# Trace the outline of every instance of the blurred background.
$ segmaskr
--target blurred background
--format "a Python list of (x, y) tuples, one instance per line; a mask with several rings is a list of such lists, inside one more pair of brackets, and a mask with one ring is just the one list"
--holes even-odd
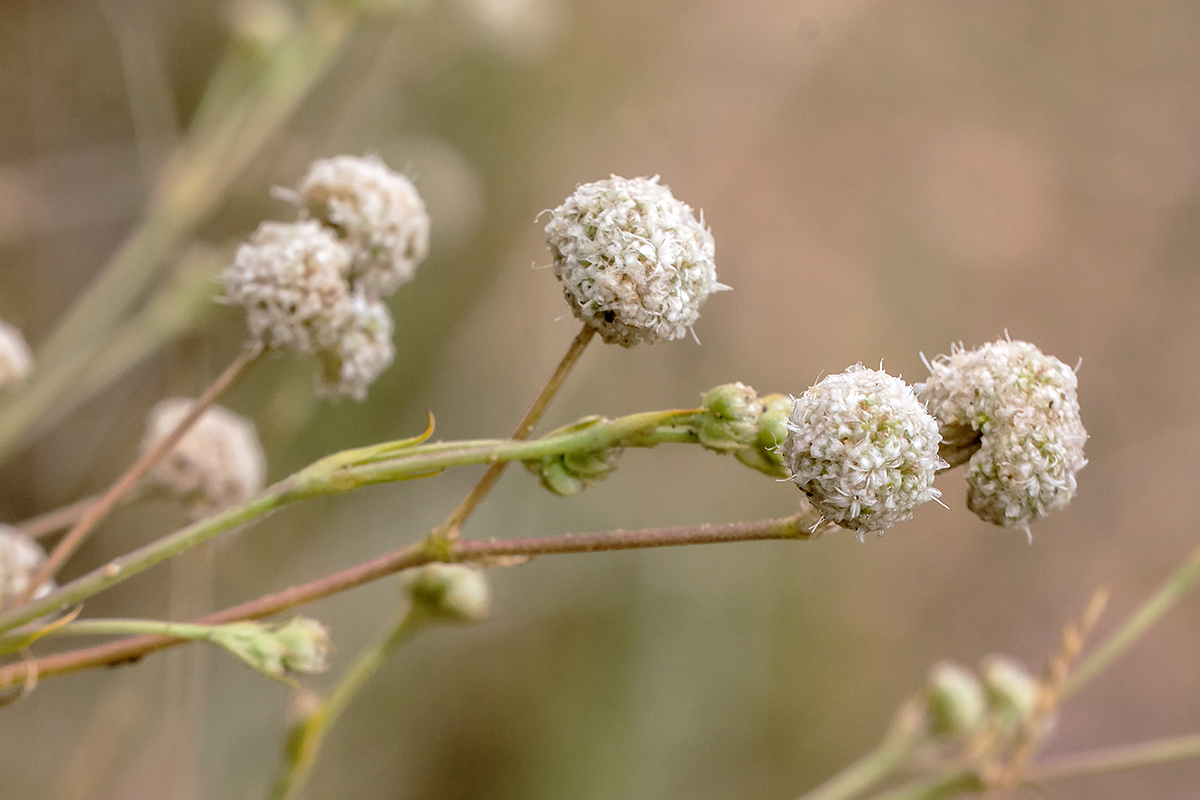
[[(456, 0), (362, 22), (337, 61), (149, 283), (145, 303), (187, 264), (200, 270), (204, 298), (217, 294), (215, 271), (260, 220), (294, 213), (268, 189), (295, 183), (313, 158), (374, 152), (413, 178), (433, 216), (433, 254), (393, 300), (398, 358), (362, 403), (314, 399), (311, 358), (271, 357), (225, 403), (257, 421), (276, 480), (326, 452), (420, 432), (431, 409), (445, 440), (509, 433), (577, 331), (552, 274), (538, 216), (587, 180), (657, 174), (713, 227), (720, 279), (734, 290), (711, 297), (691, 340), (628, 349), (592, 344), (540, 430), (586, 416), (695, 405), (704, 389), (730, 380), (797, 395), (821, 376), (860, 361), (920, 381), (922, 358), (1010, 333), (1079, 368), (1089, 461), (1073, 505), (1024, 534), (988, 526), (967, 511), (961, 470), (938, 478), (948, 510), (927, 503), (910, 522), (861, 544), (847, 531), (810, 543), (764, 543), (542, 559), (491, 575), (496, 603), (488, 624), (423, 635), (387, 664), (334, 729), (304, 797), (456, 798), (789, 798), (811, 788), (873, 745), (934, 661), (1010, 653), (1037, 670), (1098, 585), (1113, 589), (1099, 635), (1114, 629), (1195, 547), (1200, 503), (1195, 464), (1200, 442), (1200, 5), (1182, 2), (906, 2)], [(141, 219), (162, 161), (192, 120), (244, 7), (193, 0), (23, 0), (0, 9), (0, 310), (37, 348)], [(128, 667), (47, 680), (26, 700), (0, 710), (0, 794), (7, 798), (251, 798), (263, 796), (278, 760), (290, 692), (219, 653), (179, 648)], [(290, 508), (170, 567), (159, 567), (88, 603), (89, 615), (189, 616), (311, 579), (418, 539), (446, 515), (479, 477), (469, 469)], [(11, 523), (105, 487), (134, 456), (146, 409), (164, 395), (197, 395), (237, 352), (247, 333), (238, 312), (206, 301), (173, 314), (132, 369), (89, 394), (69, 389), (0, 468), (0, 519)], [(797, 490), (695, 447), (628, 452), (614, 476), (572, 500), (549, 495), (521, 468), (512, 468), (464, 532), (482, 538), (757, 519), (793, 513)], [(1048, 752), (1067, 752), (1200, 730), (1200, 630), (1194, 596), (1063, 710)], [(331, 672), (304, 682), (321, 691), (401, 606), (396, 581), (387, 579), (308, 608), (330, 627), (337, 650)], [(66, 567), (69, 578), (185, 522), (177, 506), (154, 500), (119, 511)], [(1055, 784), (1056, 796), (1191, 798), (1200, 784), (1200, 763)]]

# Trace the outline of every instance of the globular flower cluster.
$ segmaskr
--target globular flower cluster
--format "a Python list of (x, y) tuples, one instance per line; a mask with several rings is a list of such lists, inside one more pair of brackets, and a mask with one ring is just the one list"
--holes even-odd
[(937, 455), (940, 439), (937, 423), (905, 382), (882, 371), (856, 365), (841, 374), (829, 375), (795, 400), (787, 423), (788, 433), (779, 451), (794, 480), (825, 518), (860, 533), (883, 530), (911, 517), (916, 506), (941, 495), (932, 485), (936, 472), (946, 465)]
[[(156, 464), (146, 478), (148, 484), (162, 489), (184, 501), (193, 517), (200, 518), (247, 501), (263, 489), (266, 476), (266, 460), (253, 422), (218, 405), (206, 409), (170, 453)], [(141, 447), (144, 454), (172, 433), (193, 406), (194, 401), (187, 398), (168, 398), (156, 404), (149, 413)]]
[[(28, 589), (36, 571), (46, 561), (46, 553), (38, 543), (18, 529), (7, 525), (0, 524), (0, 605), (6, 604), (11, 600), (21, 597)], [(57, 585), (52, 581), (46, 581), (32, 595), (32, 599), (40, 599), (55, 589)]]
[(605, 342), (631, 346), (637, 343), (676, 339), (686, 335), (698, 318), (700, 307), (711, 293), (728, 288), (717, 282), (715, 267), (715, 245), (710, 231), (686, 203), (677, 200), (666, 186), (658, 184), (658, 177), (626, 179), (614, 176), (607, 180), (582, 185), (553, 212), (545, 229), (556, 275), (562, 282), (564, 293), (577, 318), (596, 329)]
[(1067, 506), (1077, 490), (1076, 473), (1088, 463), (1083, 453), (1087, 435), (1080, 419), (1075, 372), (1057, 358), (1043, 354), (1034, 344), (1004, 339), (973, 350), (953, 349), (950, 355), (933, 360), (930, 378), (919, 387), (922, 398), (939, 422), (944, 438), (961, 443), (977, 438), (980, 446), (967, 463), (968, 507), (981, 518), (996, 525), (1026, 529), (1033, 522)]
[(0, 319), (0, 391), (23, 380), (32, 369), (32, 355), (27, 343), (19, 329), (5, 322)]
[(343, 156), (315, 162), (292, 195), (300, 208), (301, 219), (294, 223), (264, 222), (238, 251), (223, 275), (226, 300), (245, 306), (250, 333), (267, 347), (318, 353), (321, 363), (317, 386), (325, 393), (346, 394), (362, 400), (370, 384), (394, 358), (392, 317), (382, 298), (412, 278), (415, 269), (428, 253), (429, 219), (419, 195), (405, 176), (390, 171), (380, 159)]

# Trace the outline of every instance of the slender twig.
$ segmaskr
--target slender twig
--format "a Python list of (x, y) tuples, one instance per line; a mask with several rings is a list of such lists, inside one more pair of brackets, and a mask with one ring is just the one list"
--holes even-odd
[(86, 513), (89, 508), (101, 499), (102, 495), (97, 494), (77, 500), (69, 504), (26, 519), (14, 524), (27, 535), (33, 538), (48, 536), (63, 529), (74, 525)]
[(1045, 759), (1031, 768), (1026, 776), (1027, 782), (1035, 784), (1047, 781), (1086, 775), (1095, 775), (1134, 769), (1177, 761), (1200, 758), (1200, 733), (1106, 748)]
[(56, 546), (46, 561), (40, 566), (19, 601), (25, 604), (40, 585), (47, 581), (105, 517), (134, 489), (149, 471), (171, 452), (205, 410), (226, 394), (249, 369), (263, 352), (260, 344), (245, 348), (225, 371), (195, 402), (171, 433), (146, 452), (108, 489), (100, 500), (88, 507), (70, 531)]
[(987, 784), (978, 773), (968, 770), (961, 770), (918, 780), (892, 791), (872, 796), (872, 800), (940, 800), (958, 796), (968, 793), (979, 793), (987, 790)]
[(872, 786), (889, 777), (908, 762), (912, 755), (925, 720), (922, 703), (910, 701), (902, 705), (889, 732), (878, 746), (822, 784), (803, 795), (799, 800), (846, 800), (858, 796)]
[[(595, 327), (585, 324), (573, 341), (554, 372), (510, 437), (514, 440), (524, 440), (532, 430), (595, 334)], [(507, 462), (497, 462), (490, 465), (473, 489), (432, 535), (450, 541), (456, 539), (464, 522), (489, 492), (507, 466)]]
[(279, 775), (269, 795), (270, 800), (285, 800), (301, 788), (310, 773), (328, 731), (355, 695), (391, 654), (426, 626), (429, 617), (414, 605), (382, 636), (366, 647), (359, 655), (325, 702), (316, 711), (300, 722), (289, 738), (286, 757)]
[[(459, 561), (486, 561), (505, 556), (533, 556), (704, 544), (767, 540), (805, 540), (819, 538), (823, 533), (819, 512), (809, 508), (793, 516), (752, 522), (636, 530), (616, 530), (602, 533), (488, 541), (460, 540), (451, 545), (451, 559)], [(314, 581), (262, 597), (195, 620), (193, 624), (210, 625), (248, 619), (259, 619), (337, 594), (408, 568), (443, 559), (430, 552), (424, 543), (418, 543)], [(45, 678), (91, 668), (135, 661), (150, 652), (177, 644), (177, 640), (156, 636), (141, 636), (91, 648), (43, 657), (34, 662), (38, 675)], [(22, 685), (28, 672), (22, 664), (0, 667), (0, 690)]]

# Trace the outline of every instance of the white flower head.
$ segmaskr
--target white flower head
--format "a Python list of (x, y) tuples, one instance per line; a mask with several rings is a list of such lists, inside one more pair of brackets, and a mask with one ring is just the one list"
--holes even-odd
[(778, 450), (795, 483), (804, 491), (824, 517), (859, 533), (883, 530), (911, 517), (916, 506), (941, 495), (932, 485), (936, 472), (946, 464), (937, 456), (940, 439), (936, 420), (930, 416), (907, 383), (882, 371), (865, 368), (860, 363), (839, 374), (827, 376), (794, 401), (787, 425), (788, 435)]
[[(146, 478), (148, 482), (184, 500), (193, 516), (199, 518), (246, 501), (262, 490), (266, 476), (266, 461), (254, 423), (220, 406), (211, 406), (204, 411), (172, 451), (153, 468)], [(193, 406), (194, 401), (187, 398), (168, 398), (157, 403), (150, 411), (141, 445), (143, 454), (153, 448), (173, 431)]]
[(250, 332), (268, 347), (317, 353), (322, 363), (317, 386), (324, 394), (347, 394), (362, 400), (369, 384), (394, 360), (393, 323), (388, 308), (378, 297), (351, 285), (352, 249), (338, 239), (335, 231), (312, 219), (294, 223), (263, 222), (249, 241), (241, 246), (223, 276), (227, 301), (245, 305)]
[[(18, 529), (7, 525), (0, 524), (0, 605), (19, 597), (27, 590), (36, 571), (46, 561), (46, 553), (38, 543)], [(31, 599), (40, 599), (55, 589), (57, 585), (52, 581), (46, 581), (33, 594)]]
[(371, 300), (357, 293), (351, 297), (342, 333), (335, 347), (320, 351), (321, 370), (318, 376), (318, 391), (324, 394), (345, 394), (360, 400), (365, 398), (369, 385), (392, 363), (395, 353), (393, 342), (393, 321), (387, 306), (380, 300)]
[(728, 288), (718, 283), (715, 268), (715, 245), (710, 230), (687, 204), (675, 199), (668, 188), (658, 183), (658, 177), (626, 179), (614, 176), (607, 180), (582, 185), (553, 212), (545, 229), (552, 254), (554, 274), (562, 281), (564, 293), (577, 318), (595, 328), (606, 342), (630, 346), (636, 343), (675, 339), (685, 336), (699, 317), (699, 308), (711, 293)]
[(374, 297), (390, 294), (412, 278), (418, 266), (429, 252), (430, 220), (421, 198), (408, 178), (390, 169), (377, 157), (338, 156), (314, 162), (297, 187), (296, 198), (303, 214), (310, 215), (334, 231), (353, 253), (353, 262), (348, 274), (351, 287)]
[(20, 330), (0, 319), (0, 391), (20, 382), (28, 375), (32, 368), (32, 354)]
[(954, 348), (949, 356), (939, 356), (931, 365), (931, 375), (918, 389), (937, 420), (947, 441), (965, 442), (977, 438), (981, 446), (967, 463), (968, 507), (988, 523), (1028, 530), (1029, 524), (1065, 507), (1076, 492), (1076, 473), (1088, 463), (1083, 453), (1087, 435), (1080, 419), (1076, 375), (1071, 368), (1027, 342), (1003, 339), (970, 351)]
[(245, 306), (250, 333), (270, 348), (285, 348), (308, 352), (335, 346), (341, 336), (348, 313), (350, 291), (346, 279), (352, 257), (348, 248), (338, 241), (334, 233), (314, 221), (286, 223), (268, 221), (261, 224), (248, 241), (238, 247), (233, 261), (223, 273), (226, 300)]

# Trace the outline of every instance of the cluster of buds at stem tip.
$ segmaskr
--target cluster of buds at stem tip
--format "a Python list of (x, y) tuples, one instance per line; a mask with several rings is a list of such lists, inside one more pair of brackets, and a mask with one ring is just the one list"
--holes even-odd
[[(206, 408), (169, 454), (155, 465), (145, 479), (148, 486), (161, 490), (183, 501), (190, 515), (196, 519), (245, 502), (262, 490), (266, 476), (266, 459), (253, 422), (220, 406)], [(147, 452), (172, 433), (193, 406), (194, 401), (187, 398), (168, 398), (155, 405), (147, 416), (146, 430), (141, 443), (142, 453)]]
[(689, 333), (699, 316), (699, 308), (711, 293), (729, 288), (717, 282), (715, 267), (715, 244), (710, 230), (688, 205), (676, 199), (667, 187), (658, 183), (658, 177), (626, 179), (614, 175), (606, 180), (584, 184), (551, 213), (545, 229), (553, 258), (553, 271), (562, 283), (564, 294), (576, 317), (596, 330), (605, 342), (625, 345), (681, 338)]
[(326, 628), (315, 620), (304, 617), (296, 617), (283, 623), (273, 624), (249, 621), (213, 626), (205, 636), (209, 641), (229, 651), (255, 670), (270, 677), (289, 682), (288, 674), (310, 674), (324, 672), (328, 668), (327, 657), (332, 647)]
[(244, 305), (251, 334), (266, 347), (317, 353), (322, 365), (316, 382), (323, 393), (349, 395), (362, 400), (370, 384), (394, 359), (393, 320), (382, 298), (412, 278), (429, 249), (429, 219), (423, 203), (410, 181), (373, 157), (342, 156), (315, 162), (289, 197), (298, 205), (300, 219), (294, 223), (264, 222), (238, 251), (223, 275), (226, 302)]
[(975, 450), (967, 462), (968, 506), (980, 518), (997, 525), (1023, 529), (1029, 534), (1029, 524), (1065, 507), (1076, 493), (1076, 473), (1088, 463), (1083, 453), (1087, 435), (1080, 419), (1075, 370), (1029, 343), (1003, 339), (969, 351), (959, 348), (932, 360), (929, 379), (916, 387), (931, 413), (938, 419), (944, 441), (958, 451)]
[[(0, 608), (11, 600), (24, 596), (38, 569), (46, 560), (46, 553), (38, 543), (19, 529), (6, 525), (0, 524)], [(38, 587), (32, 595), (32, 599), (39, 599), (47, 595), (57, 587), (53, 581), (47, 581)]]
[[(573, 496), (606, 477), (615, 470), (623, 449), (619, 447), (610, 447), (596, 450), (558, 454), (524, 462), (527, 469), (538, 476), (544, 488), (560, 496)], [(580, 431), (608, 421), (598, 416), (588, 416), (570, 425), (549, 432), (548, 436)]]
[(968, 739), (986, 732), (989, 747), (994, 751), (1010, 746), (1022, 734), (1026, 724), (1036, 714), (1040, 684), (1020, 662), (1008, 656), (990, 655), (982, 661), (978, 673), (951, 661), (941, 661), (931, 668), (924, 690), (923, 703), (926, 735), (937, 742)]
[(29, 347), (20, 330), (10, 324), (0, 320), (0, 393), (23, 381), (32, 369), (32, 355)]

